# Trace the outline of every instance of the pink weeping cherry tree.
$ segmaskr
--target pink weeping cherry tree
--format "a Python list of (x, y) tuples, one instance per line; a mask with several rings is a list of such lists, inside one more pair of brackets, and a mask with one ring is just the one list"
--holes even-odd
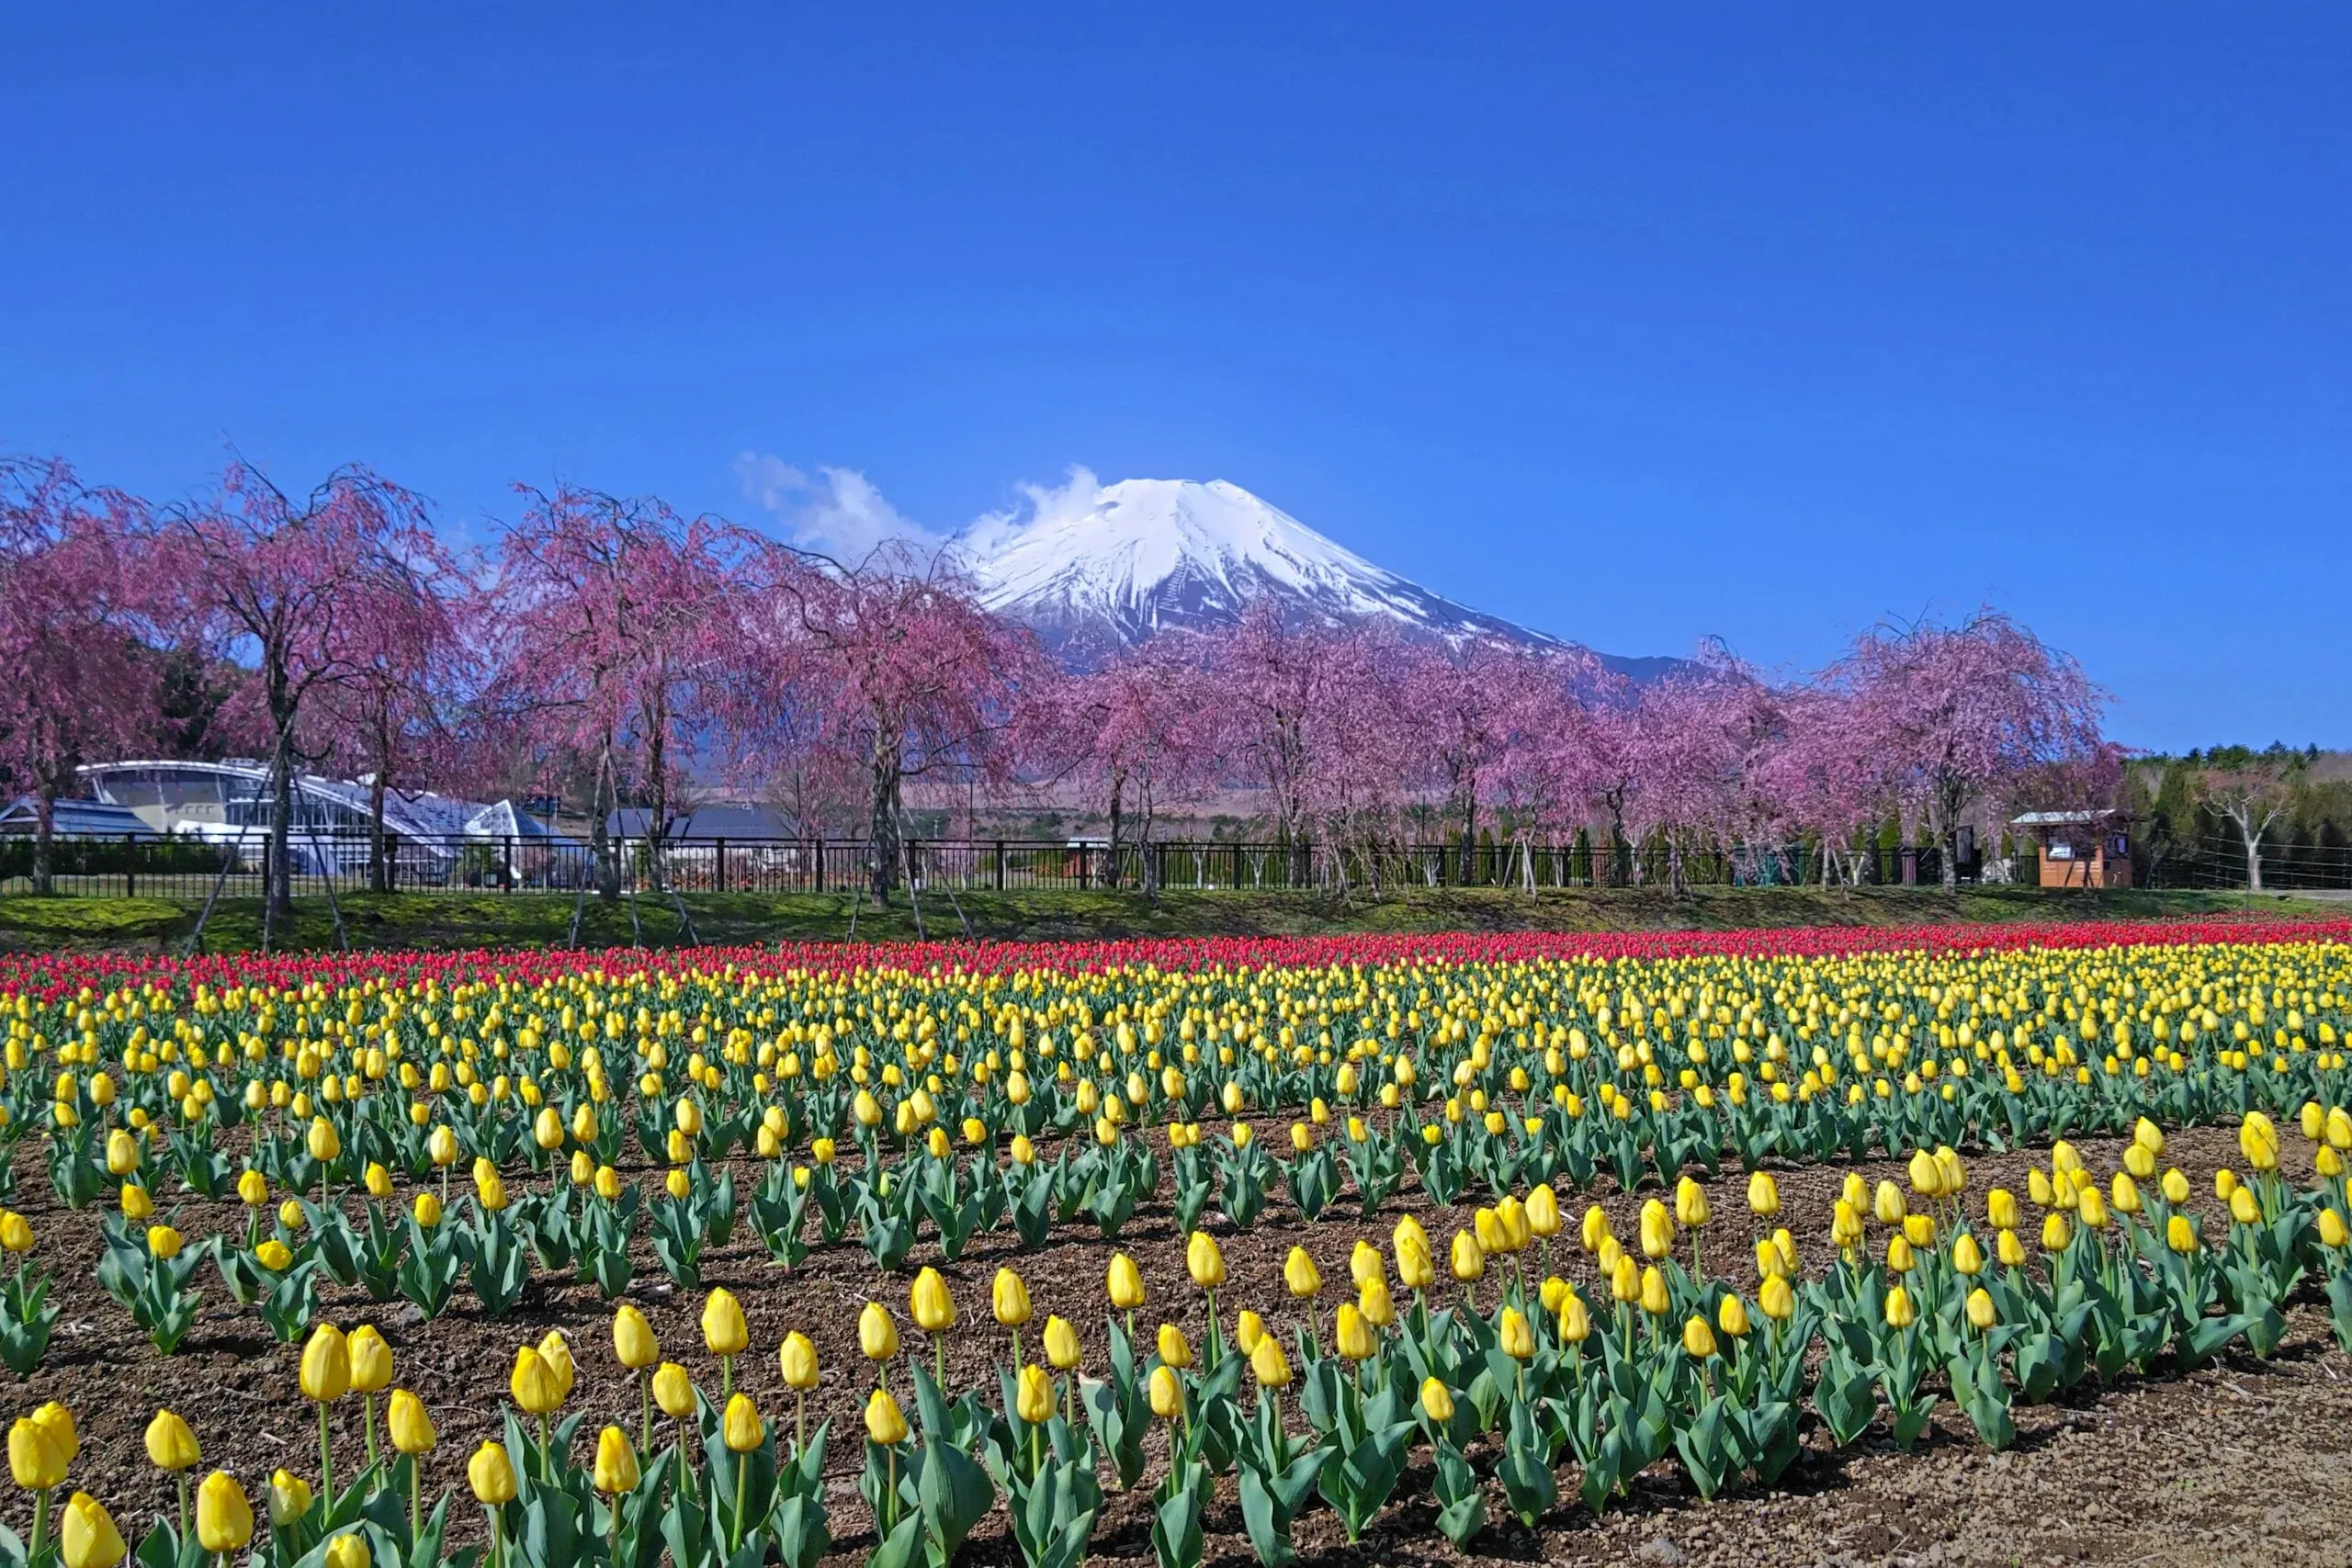
[(164, 510), (153, 532), (157, 582), (169, 592), (176, 617), (209, 645), (245, 667), (268, 741), (265, 942), (274, 920), (290, 913), (295, 773), (320, 754), (306, 746), (306, 724), (317, 716), (323, 693), (360, 673), (373, 610), (439, 550), (421, 499), (363, 467), (340, 468), (300, 501), (282, 491), (254, 466), (232, 465), (214, 496)]
[(35, 807), (31, 885), (40, 895), (53, 888), (55, 806), (75, 791), (79, 766), (141, 748), (159, 727), (160, 661), (153, 646), (155, 584), (141, 503), (119, 491), (85, 487), (62, 459), (0, 461), (0, 789), (28, 794)]
[(1882, 626), (1863, 634), (1828, 673), (1828, 681), (1854, 704), (1854, 739), (1883, 761), (1895, 797), (1908, 816), (1922, 821), (1943, 849), (1941, 876), (1947, 888), (1955, 885), (1958, 828), (1972, 812), (2000, 813), (2012, 792), (2035, 776), (2096, 778), (2110, 752), (2098, 729), (2105, 696), (2075, 662), (2000, 614), (1984, 609), (1959, 626)]
[(548, 492), (525, 488), (526, 510), (502, 535), (492, 553), (496, 649), (485, 703), (514, 731), (532, 738), (547, 777), (586, 774), (591, 843), (600, 897), (616, 899), (622, 888), (611, 818), (631, 784), (649, 806), (649, 838), (659, 842), (699, 745), (714, 738), (737, 660), (749, 541), (734, 530), (704, 519), (684, 521), (658, 500), (619, 498), (567, 485)]
[(1030, 634), (986, 612), (945, 558), (923, 560), (907, 545), (891, 541), (853, 566), (775, 544), (762, 549), (751, 570), (750, 611), (742, 623), (752, 696), (738, 711), (768, 708), (773, 725), (794, 724), (798, 743), (828, 756), (835, 768), (862, 779), (867, 891), (875, 907), (882, 907), (901, 879), (906, 789), (910, 783), (1010, 784), (1016, 775), (1017, 717), (1025, 700), (1046, 700), (1057, 675)]

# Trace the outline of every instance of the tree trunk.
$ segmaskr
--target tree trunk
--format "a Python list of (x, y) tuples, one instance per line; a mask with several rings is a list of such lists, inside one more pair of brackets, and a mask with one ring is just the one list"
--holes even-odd
[(607, 800), (616, 801), (616, 791), (612, 790), (612, 742), (607, 735), (602, 748), (596, 779), (592, 793), (591, 845), (599, 897), (607, 903), (617, 900), (620, 891), (620, 877), (611, 830)]
[(293, 860), (290, 839), (294, 826), (292, 754), (289, 731), (291, 714), (281, 716), (278, 740), (270, 768), (271, 823), (265, 854), (268, 908), (275, 916), (291, 918), (291, 870)]
[(1119, 855), (1122, 839), (1124, 797), (1126, 771), (1124, 767), (1113, 767), (1109, 800), (1109, 881), (1114, 888), (1120, 884)]
[(869, 895), (874, 908), (884, 908), (897, 879), (899, 842), (895, 807), (899, 792), (899, 757), (879, 732), (870, 759), (869, 826), (867, 846)]
[(2249, 834), (2241, 830), (2245, 852), (2249, 892), (2257, 893), (2263, 891), (2259, 831)]
[(33, 893), (38, 896), (49, 896), (53, 890), (54, 844), (54, 806), (56, 792), (55, 785), (45, 778), (40, 784), (36, 798), (36, 816), (31, 877)]
[(388, 850), (385, 817), (387, 763), (384, 753), (379, 752), (370, 787), (369, 813), (370, 833), (368, 879), (371, 891), (380, 894), (391, 892), (391, 863)]

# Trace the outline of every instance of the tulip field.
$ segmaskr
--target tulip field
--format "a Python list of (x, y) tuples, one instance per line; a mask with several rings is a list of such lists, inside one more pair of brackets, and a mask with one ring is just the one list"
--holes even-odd
[(928, 1568), (1123, 1559), (1160, 1568), (1471, 1557), (1752, 1561), (1779, 1541), (1798, 1557), (2095, 1560), (2157, 1517), (2278, 1561), (2331, 1560), (2344, 1516), (2278, 1502), (2345, 1468), (2352, 1412), (2352, 925), (2252, 921), (1936, 931), (1431, 938), (187, 959), (0, 957), (0, 1344), (14, 1488), (0, 1513), (0, 1563), (540, 1568)]

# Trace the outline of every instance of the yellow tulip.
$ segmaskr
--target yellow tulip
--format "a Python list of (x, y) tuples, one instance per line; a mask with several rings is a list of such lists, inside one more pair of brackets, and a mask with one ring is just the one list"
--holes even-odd
[(322, 1568), (370, 1568), (371, 1556), (365, 1537), (355, 1532), (346, 1532), (336, 1535), (326, 1543), (322, 1560)]
[(764, 1422), (754, 1402), (746, 1393), (737, 1393), (729, 1399), (722, 1419), (722, 1438), (729, 1450), (740, 1454), (753, 1451), (761, 1446), (765, 1435)]
[(467, 1471), (469, 1485), (478, 1502), (487, 1506), (500, 1506), (514, 1500), (517, 1488), (516, 1478), (506, 1450), (501, 1443), (485, 1440), (469, 1461)]
[(1669, 1309), (1670, 1302), (1663, 1276), (1657, 1269), (1651, 1267), (1641, 1271), (1640, 1305), (1645, 1312), (1653, 1315), (1662, 1315)]
[(1498, 1325), (1498, 1342), (1504, 1353), (1515, 1360), (1523, 1362), (1532, 1359), (1535, 1349), (1532, 1330), (1527, 1319), (1517, 1308), (1506, 1305), (1503, 1310)]
[(1180, 1369), (1189, 1369), (1193, 1363), (1193, 1353), (1187, 1338), (1177, 1326), (1163, 1323), (1157, 1331), (1156, 1348), (1159, 1359), (1168, 1366)]
[(1114, 1255), (1109, 1266), (1107, 1280), (1107, 1294), (1114, 1309), (1131, 1312), (1143, 1305), (1146, 1299), (1145, 1287), (1138, 1269), (1133, 1259), (1124, 1253)]
[(86, 1493), (74, 1492), (62, 1513), (59, 1536), (60, 1558), (65, 1568), (113, 1568), (126, 1557), (128, 1548), (111, 1517), (102, 1506)]
[(558, 1402), (568, 1398), (575, 1383), (576, 1367), (566, 1339), (560, 1330), (550, 1329), (538, 1344), (537, 1350), (556, 1382)]
[(1970, 1325), (1980, 1331), (1989, 1330), (1996, 1321), (1997, 1315), (1995, 1303), (1988, 1292), (1980, 1287), (1972, 1291), (1965, 1301), (1965, 1313)]
[(346, 1343), (349, 1369), (349, 1386), (352, 1392), (371, 1394), (380, 1392), (390, 1385), (393, 1372), (393, 1359), (390, 1347), (373, 1325), (362, 1325), (348, 1337)]
[(797, 1393), (804, 1393), (818, 1386), (820, 1372), (818, 1359), (812, 1341), (802, 1332), (796, 1330), (786, 1334), (779, 1350), (780, 1370), (785, 1385)]
[(1017, 1272), (1007, 1267), (1000, 1267), (992, 1280), (990, 1297), (993, 1316), (1001, 1326), (1018, 1328), (1026, 1325), (1032, 1317), (1032, 1304), (1024, 1283)]
[(708, 1292), (701, 1314), (701, 1326), (707, 1348), (712, 1354), (724, 1358), (741, 1354), (747, 1348), (749, 1341), (748, 1327), (741, 1308), (734, 1296), (722, 1287)]
[(402, 1454), (419, 1456), (430, 1452), (437, 1441), (437, 1433), (424, 1403), (413, 1393), (405, 1389), (393, 1391), (388, 1407), (388, 1426), (394, 1448)]
[(17, 1485), (30, 1491), (46, 1492), (62, 1483), (71, 1456), (64, 1452), (42, 1426), (30, 1418), (18, 1418), (11, 1427), (8, 1445), (12, 1474)]
[(1079, 1366), (1081, 1355), (1081, 1347), (1071, 1325), (1058, 1316), (1050, 1314), (1041, 1336), (1048, 1361), (1058, 1371), (1072, 1371)]
[(563, 1396), (557, 1375), (535, 1347), (526, 1346), (518, 1349), (515, 1363), (510, 1377), (510, 1392), (516, 1406), (528, 1415), (545, 1417), (561, 1406)]
[(683, 1421), (694, 1416), (697, 1408), (696, 1395), (690, 1376), (683, 1366), (673, 1362), (664, 1362), (656, 1371), (651, 1382), (652, 1393), (656, 1404), (670, 1419)]
[(876, 1443), (886, 1448), (892, 1447), (907, 1438), (909, 1428), (898, 1405), (886, 1389), (878, 1388), (871, 1393), (865, 1409), (864, 1420), (868, 1436)]
[(1377, 1352), (1377, 1341), (1371, 1325), (1358, 1306), (1342, 1302), (1335, 1313), (1335, 1341), (1339, 1354), (1348, 1360), (1359, 1362), (1369, 1359)]
[(624, 1303), (616, 1312), (613, 1332), (616, 1358), (624, 1368), (641, 1372), (658, 1365), (661, 1359), (658, 1339), (648, 1320), (634, 1304)]
[(1311, 1258), (1303, 1247), (1294, 1246), (1286, 1258), (1283, 1274), (1286, 1286), (1294, 1298), (1310, 1299), (1319, 1294), (1322, 1285), (1321, 1278)]
[(331, 1324), (322, 1324), (313, 1333), (301, 1353), (298, 1374), (299, 1386), (304, 1397), (317, 1404), (329, 1404), (343, 1398), (351, 1389), (351, 1367), (346, 1337)]
[(1677, 1222), (1685, 1227), (1697, 1228), (1707, 1224), (1712, 1215), (1705, 1190), (1694, 1179), (1685, 1176), (1677, 1184), (1674, 1213)]
[(196, 1532), (203, 1551), (216, 1555), (243, 1550), (252, 1540), (255, 1520), (250, 1502), (233, 1476), (217, 1470), (198, 1487), (196, 1504)]
[(1917, 1320), (1917, 1308), (1905, 1287), (1898, 1283), (1889, 1291), (1884, 1304), (1884, 1315), (1889, 1325), (1899, 1330), (1910, 1327)]
[(868, 1359), (879, 1363), (894, 1357), (899, 1353), (899, 1340), (894, 1319), (878, 1303), (868, 1302), (861, 1312), (858, 1327), (861, 1351)]
[(1452, 1422), (1454, 1413), (1454, 1401), (1450, 1388), (1436, 1377), (1424, 1379), (1420, 1388), (1420, 1406), (1431, 1425), (1442, 1427)]
[(1042, 1426), (1050, 1420), (1055, 1411), (1056, 1396), (1052, 1377), (1043, 1368), (1032, 1363), (1022, 1366), (1016, 1379), (1015, 1411), (1021, 1420), (1032, 1426)]
[(634, 1492), (641, 1479), (636, 1451), (627, 1436), (616, 1427), (607, 1425), (599, 1433), (595, 1450), (592, 1478), (594, 1487), (600, 1494), (616, 1498)]
[(1194, 1230), (1189, 1238), (1186, 1250), (1186, 1265), (1189, 1275), (1196, 1285), (1205, 1290), (1213, 1290), (1224, 1284), (1227, 1277), (1225, 1260), (1216, 1242), (1204, 1232)]
[(183, 1418), (167, 1408), (157, 1412), (144, 1432), (144, 1446), (151, 1461), (157, 1468), (175, 1474), (192, 1468), (201, 1461), (201, 1453), (195, 1436)]
[(1682, 1344), (1686, 1354), (1694, 1359), (1703, 1359), (1717, 1354), (1717, 1344), (1713, 1326), (1703, 1315), (1693, 1314), (1685, 1321), (1682, 1336)]
[(1780, 1212), (1781, 1201), (1775, 1179), (1770, 1173), (1758, 1169), (1750, 1176), (1747, 1188), (1747, 1201), (1752, 1213), (1760, 1217), (1772, 1217)]
[(1148, 1389), (1150, 1405), (1155, 1415), (1164, 1420), (1175, 1420), (1182, 1415), (1185, 1407), (1182, 1385), (1175, 1371), (1170, 1366), (1163, 1364), (1153, 1369)]
[(1378, 1328), (1387, 1327), (1396, 1321), (1396, 1312), (1393, 1299), (1385, 1280), (1374, 1279), (1367, 1281), (1360, 1288), (1356, 1308), (1366, 1322)]
[(1256, 1348), (1250, 1355), (1250, 1369), (1257, 1382), (1264, 1387), (1277, 1389), (1286, 1386), (1292, 1380), (1292, 1371), (1277, 1338), (1270, 1334), (1261, 1338)]
[(309, 1514), (313, 1499), (311, 1490), (304, 1480), (281, 1468), (272, 1472), (266, 1503), (268, 1516), (274, 1531), (287, 1529)]

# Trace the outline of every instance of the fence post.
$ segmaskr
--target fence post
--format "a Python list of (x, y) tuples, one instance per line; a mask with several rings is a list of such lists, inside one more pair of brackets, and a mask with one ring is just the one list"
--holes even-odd
[(994, 889), (1001, 894), (1006, 888), (1006, 851), (1005, 842), (1001, 838), (994, 840)]
[(727, 840), (721, 836), (714, 840), (714, 857), (713, 891), (726, 892), (726, 853)]
[(134, 836), (127, 834), (125, 838), (126, 852), (125, 859), (126, 897), (136, 897), (136, 872), (137, 842)]

